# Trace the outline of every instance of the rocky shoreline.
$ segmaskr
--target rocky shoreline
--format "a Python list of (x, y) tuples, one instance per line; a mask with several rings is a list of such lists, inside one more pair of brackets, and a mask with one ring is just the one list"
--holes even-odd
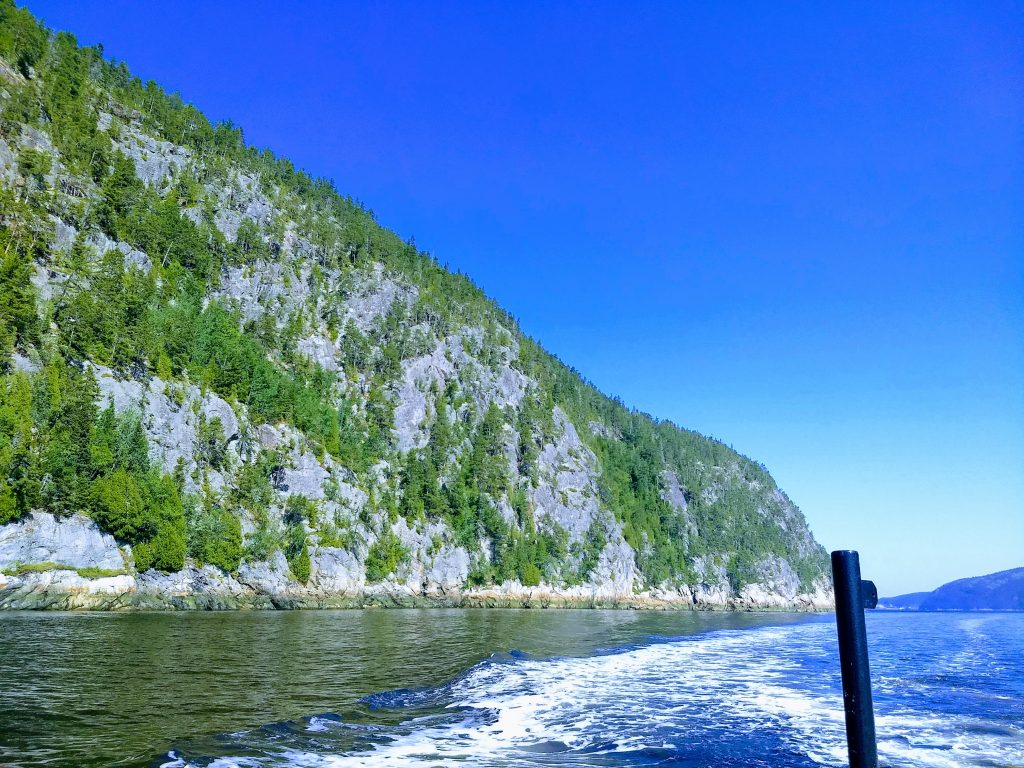
[(827, 583), (819, 581), (814, 592), (801, 591), (792, 573), (784, 570), (735, 592), (719, 572), (699, 585), (637, 591), (633, 578), (615, 578), (611, 564), (604, 564), (592, 582), (566, 587), (544, 584), (529, 587), (513, 580), (496, 586), (468, 586), (465, 562), (454, 568), (448, 558), (416, 559), (398, 574), (376, 583), (368, 581), (363, 566), (344, 549), (317, 546), (311, 555), (309, 577), (304, 584), (295, 579), (280, 551), (271, 560), (243, 564), (232, 574), (211, 565), (189, 564), (173, 574), (150, 570), (140, 573), (133, 568), (130, 550), (99, 530), (94, 521), (80, 514), (61, 519), (38, 510), (19, 522), (0, 527), (0, 610), (235, 610), (458, 607), (463, 608), (610, 608), (656, 610), (821, 611), (833, 607)]
[(298, 585), (275, 592), (264, 591), (238, 580), (242, 575), (231, 576), (209, 566), (201, 568), (189, 567), (177, 574), (122, 574), (89, 578), (70, 567), (56, 567), (13, 575), (0, 575), (0, 610), (79, 610), (92, 611), (358, 609), (369, 608), (519, 608), (736, 611), (785, 611), (812, 612), (832, 610), (831, 596), (824, 591), (796, 596), (789, 601), (753, 585), (734, 597), (692, 592), (686, 586), (676, 591), (655, 591), (629, 595), (616, 595), (585, 587), (561, 589), (548, 586), (526, 587), (514, 583), (484, 589), (413, 591), (408, 585), (393, 583), (370, 585), (359, 591), (339, 592)]
[[(603, 609), (681, 611), (822, 612), (831, 610), (831, 603), (811, 595), (792, 603), (761, 603), (740, 597), (721, 603), (697, 602), (646, 595), (614, 597), (582, 597), (547, 591), (501, 592), (495, 591), (473, 591), (448, 595), (420, 595), (394, 591), (378, 591), (355, 594), (332, 594), (312, 592), (275, 593), (212, 591), (166, 593), (134, 588), (124, 591), (98, 582), (78, 587), (65, 583), (35, 579), (11, 579), (5, 584), (0, 580), (0, 610), (98, 611), (103, 612), (146, 611), (181, 611), (282, 610), (444, 608), (567, 609)], [(75, 576), (74, 571), (55, 571), (51, 573)]]

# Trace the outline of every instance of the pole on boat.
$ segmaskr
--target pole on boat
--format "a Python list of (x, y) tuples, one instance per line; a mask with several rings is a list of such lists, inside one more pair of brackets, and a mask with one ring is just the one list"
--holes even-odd
[(831, 558), (846, 725), (850, 768), (877, 768), (878, 762), (864, 609), (877, 606), (877, 591), (873, 582), (862, 580), (858, 552), (850, 550), (840, 550), (831, 552)]

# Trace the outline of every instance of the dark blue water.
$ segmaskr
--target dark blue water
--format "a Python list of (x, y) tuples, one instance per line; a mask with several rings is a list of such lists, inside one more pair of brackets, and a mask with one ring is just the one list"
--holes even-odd
[[(659, 637), (578, 657), (535, 657), (505, 652), (475, 665), (439, 687), (382, 692), (365, 696), (355, 708), (203, 739), (182, 738), (159, 766), (200, 766), (769, 766), (775, 768), (846, 764), (845, 742), (834, 624), (830, 616), (804, 623), (710, 632), (682, 637)], [(1024, 766), (1024, 614), (875, 614), (868, 618), (881, 763), (890, 766)]]

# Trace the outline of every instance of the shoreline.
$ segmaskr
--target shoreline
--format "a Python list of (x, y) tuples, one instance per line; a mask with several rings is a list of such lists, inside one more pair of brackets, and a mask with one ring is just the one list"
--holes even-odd
[[(625, 610), (650, 611), (827, 613), (834, 609), (829, 596), (821, 593), (795, 596), (791, 599), (747, 593), (720, 600), (699, 599), (680, 592), (644, 593), (633, 595), (563, 593), (550, 588), (487, 589), (418, 593), (398, 585), (389, 585), (375, 589), (347, 592), (299, 590), (270, 593), (256, 590), (225, 590), (216, 588), (163, 591), (120, 584), (98, 584), (109, 579), (81, 580), (89, 583), (70, 586), (33, 574), (33, 578), (15, 578), (0, 584), (0, 611), (66, 611), (115, 613), (153, 611), (363, 610), (384, 609), (511, 609)], [(108, 577), (112, 582), (126, 577)]]

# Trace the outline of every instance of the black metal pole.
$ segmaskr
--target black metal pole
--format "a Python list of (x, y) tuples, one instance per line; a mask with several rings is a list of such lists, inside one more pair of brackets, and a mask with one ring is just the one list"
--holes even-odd
[(858, 553), (854, 551), (843, 550), (831, 552), (834, 591), (850, 768), (877, 768), (878, 762), (864, 610), (866, 606), (873, 609), (878, 601), (874, 583), (862, 581)]

